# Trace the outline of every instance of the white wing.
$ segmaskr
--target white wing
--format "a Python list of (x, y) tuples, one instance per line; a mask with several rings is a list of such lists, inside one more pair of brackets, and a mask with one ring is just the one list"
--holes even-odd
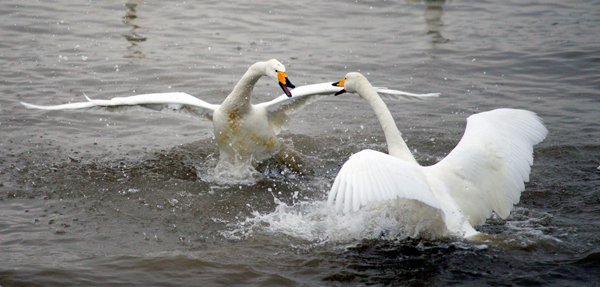
[(371, 202), (401, 198), (416, 200), (420, 201), (432, 207), (441, 209), (429, 186), (426, 178), (420, 170), (420, 166), (404, 161), (383, 153), (371, 150), (364, 150), (351, 156), (349, 160), (344, 164), (336, 177), (328, 196), (328, 205), (334, 205), (338, 209), (343, 208), (344, 212), (355, 211)]
[(332, 82), (325, 83), (306, 85), (298, 87), (292, 90), (292, 97), (287, 97), (286, 95), (282, 95), (270, 101), (259, 104), (259, 106), (265, 106), (270, 113), (275, 113), (283, 110), (286, 114), (290, 114), (299, 110), (305, 106), (327, 95), (332, 95), (344, 89), (342, 87), (332, 86)]
[(287, 128), (290, 122), (289, 115), (324, 97), (332, 95), (342, 90), (344, 88), (333, 86), (331, 81), (330, 83), (312, 84), (298, 87), (292, 90), (292, 97), (287, 97), (286, 95), (282, 95), (270, 101), (258, 104), (257, 107), (265, 109), (267, 112), (269, 123), (272, 128), (275, 132), (277, 134), (283, 129)]
[(76, 109), (87, 108), (96, 106), (97, 105), (91, 102), (83, 102), (75, 103), (63, 104), (59, 105), (45, 106), (30, 104), (25, 102), (21, 102), (21, 104), (28, 108), (34, 109), (51, 110), (59, 110), (72, 109)]
[(212, 120), (212, 113), (219, 105), (210, 104), (188, 94), (179, 92), (161, 93), (146, 94), (127, 97), (118, 97), (108, 100), (93, 100), (86, 96), (87, 102), (65, 104), (49, 106), (42, 106), (21, 102), (25, 107), (30, 108), (49, 110), (53, 110), (76, 109), (94, 107), (107, 107), (140, 105), (157, 110), (161, 110), (165, 108), (177, 110), (186, 108), (192, 110), (194, 114), (205, 117)]
[(374, 88), (383, 100), (421, 100), (438, 97), (440, 96), (440, 93), (417, 94), (401, 91), (384, 88), (374, 87)]
[[(273, 100), (256, 105), (258, 107), (264, 107), (267, 111), (270, 125), (276, 133), (289, 125), (289, 115), (300, 110), (310, 104), (327, 96), (330, 96), (344, 89), (337, 86), (332, 86), (333, 82), (314, 84), (297, 87), (292, 92), (292, 98), (285, 95), (281, 95)], [(438, 97), (440, 93), (420, 94), (416, 94), (384, 88), (374, 88), (384, 99), (405, 99), (409, 100), (416, 99), (424, 99), (434, 97)]]
[(521, 193), (524, 189), (524, 183), (529, 180), (530, 167), (533, 163), (533, 146), (543, 140), (548, 132), (540, 118), (530, 111), (510, 109), (499, 109), (476, 114), (469, 117), (464, 135), (456, 147), (440, 162), (424, 169), (427, 174), (442, 181), (458, 205), (464, 215), (468, 216), (469, 223), (473, 226), (483, 223), (493, 211), (503, 218), (508, 216), (514, 204), (519, 202)]

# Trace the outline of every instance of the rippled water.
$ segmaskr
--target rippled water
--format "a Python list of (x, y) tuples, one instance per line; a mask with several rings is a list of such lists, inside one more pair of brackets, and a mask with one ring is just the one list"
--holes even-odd
[[(0, 1), (0, 5), (0, 210), (0, 286), (255, 285), (509, 285), (600, 286), (600, 219), (600, 77), (600, 4), (592, 2), (545, 1), (541, 3), (470, 1), (317, 1), (226, 3), (219, 1)], [(421, 164), (432, 164), (445, 156), (461, 138), (467, 115), (500, 107), (526, 108), (539, 113), (551, 133), (536, 149), (530, 183), (507, 221), (494, 217), (478, 228), (492, 236), (485, 245), (449, 238), (426, 240), (412, 238), (411, 229), (367, 212), (345, 217), (330, 211), (323, 202), (334, 176), (349, 155), (366, 148), (386, 150), (384, 137), (370, 107), (354, 94), (321, 100), (294, 115), (292, 125), (281, 136), (301, 154), (307, 166), (303, 173), (288, 173), (274, 161), (258, 166), (263, 176), (252, 182), (232, 182), (215, 177), (213, 170), (219, 157), (210, 122), (179, 113), (151, 111), (140, 107), (114, 110), (42, 111), (26, 109), (18, 103), (55, 104), (84, 100), (83, 93), (100, 99), (154, 92), (184, 91), (212, 103), (220, 103), (251, 63), (276, 58), (287, 64), (290, 80), (296, 85), (340, 80), (347, 72), (360, 70), (374, 85), (414, 92), (442, 92), (442, 98), (418, 102), (387, 102), (401, 131)], [(264, 78), (255, 89), (255, 102), (270, 100), (282, 91)], [(396, 236), (381, 238), (382, 232), (393, 232)]]

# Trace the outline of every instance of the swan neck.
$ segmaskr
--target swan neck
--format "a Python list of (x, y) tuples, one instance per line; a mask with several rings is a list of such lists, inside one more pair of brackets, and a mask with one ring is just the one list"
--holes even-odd
[(357, 88), (357, 92), (370, 104), (376, 115), (383, 129), (388, 147), (388, 153), (394, 157), (418, 164), (402, 137), (401, 133), (398, 129), (392, 115), (386, 105), (371, 85), (368, 83), (361, 85)]
[(234, 109), (238, 110), (242, 108), (250, 108), (250, 100), (253, 89), (255, 85), (260, 78), (265, 75), (266, 63), (261, 62), (251, 65), (235, 86), (232, 91), (221, 105), (229, 109)]

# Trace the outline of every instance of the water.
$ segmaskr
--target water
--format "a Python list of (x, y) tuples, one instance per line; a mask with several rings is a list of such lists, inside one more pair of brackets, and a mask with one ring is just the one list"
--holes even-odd
[[(4, 286), (269, 285), (502, 285), (599, 286), (600, 137), (600, 40), (599, 3), (547, 1), (540, 3), (468, 1), (315, 1), (231, 3), (201, 1), (7, 1), (0, 2), (0, 132), (0, 285)], [(415, 92), (442, 92), (442, 98), (420, 102), (387, 102), (400, 128), (420, 163), (431, 164), (444, 157), (461, 137), (467, 115), (500, 107), (525, 108), (539, 113), (551, 133), (535, 150), (535, 163), (525, 193), (507, 220), (494, 217), (478, 228), (492, 236), (484, 245), (451, 238), (414, 239), (414, 228), (399, 228), (396, 220), (365, 212), (347, 218), (334, 213), (322, 203), (340, 165), (353, 153), (368, 148), (385, 151), (384, 135), (369, 106), (354, 94), (324, 99), (293, 115), (290, 129), (280, 135), (300, 153), (308, 166), (302, 174), (289, 173), (272, 161), (258, 167), (263, 176), (251, 182), (234, 182), (216, 178), (212, 171), (219, 157), (210, 122), (182, 114), (134, 108), (117, 110), (41, 111), (24, 109), (19, 103), (56, 104), (84, 100), (83, 93), (99, 99), (155, 92), (184, 91), (212, 103), (220, 103), (251, 63), (276, 58), (287, 65), (290, 79), (296, 85), (340, 80), (348, 71), (361, 71), (375, 85)], [(255, 90), (254, 102), (269, 100), (281, 93), (279, 87), (262, 78)], [(395, 235), (380, 238), (385, 231)]]

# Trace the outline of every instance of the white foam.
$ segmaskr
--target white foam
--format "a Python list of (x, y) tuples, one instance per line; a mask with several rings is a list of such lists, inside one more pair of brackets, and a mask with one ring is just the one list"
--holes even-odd
[[(358, 240), (376, 238), (388, 238), (392, 239), (424, 236), (431, 237), (442, 236), (446, 234), (445, 227), (439, 218), (433, 219), (422, 219), (415, 222), (408, 212), (398, 213), (397, 206), (374, 210), (364, 209), (346, 214), (327, 205), (325, 201), (302, 201), (290, 206), (274, 198), (277, 205), (275, 211), (265, 214), (254, 212), (252, 216), (247, 218), (243, 221), (232, 225), (233, 229), (222, 233), (226, 237), (230, 239), (242, 239), (250, 237), (259, 232), (287, 236), (317, 244), (334, 243), (344, 243)], [(444, 230), (438, 230), (440, 226), (440, 221)]]
[(197, 166), (198, 176), (204, 181), (216, 183), (222, 185), (237, 185), (235, 184), (250, 185), (255, 184), (261, 175), (252, 165), (250, 162), (237, 161), (233, 164), (226, 162), (222, 162), (215, 158), (211, 157), (206, 159), (205, 166)]

